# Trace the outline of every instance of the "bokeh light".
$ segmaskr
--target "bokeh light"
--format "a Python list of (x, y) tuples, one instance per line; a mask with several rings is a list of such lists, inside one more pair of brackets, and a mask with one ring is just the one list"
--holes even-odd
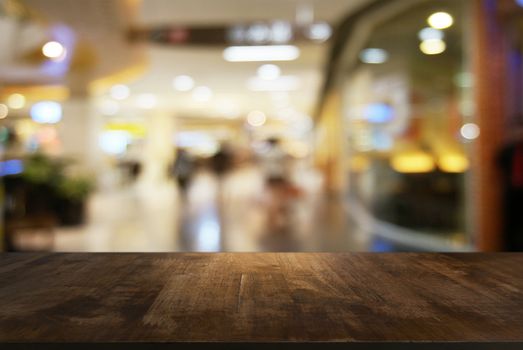
[(31, 108), (30, 113), (31, 117), (35, 122), (39, 123), (48, 124), (52, 124), (56, 123), (60, 121), (62, 117), (62, 108), (60, 104), (56, 102), (52, 101), (42, 101), (34, 104)]
[(452, 26), (453, 22), (454, 22), (453, 18), (449, 13), (443, 12), (436, 12), (429, 16), (427, 20), (428, 24), (432, 27), (436, 29), (444, 29), (449, 27)]
[(55, 41), (50, 41), (43, 45), (42, 50), (43, 55), (46, 57), (53, 59), (59, 59), (65, 56), (66, 50), (64, 46), (60, 43)]
[(257, 127), (261, 126), (265, 124), (267, 119), (265, 114), (264, 112), (255, 110), (250, 112), (247, 117), (247, 123), (252, 126)]
[(193, 78), (187, 75), (179, 75), (173, 79), (173, 86), (175, 90), (182, 92), (190, 91), (194, 87), (195, 83)]
[(332, 27), (326, 22), (319, 22), (311, 24), (306, 32), (307, 37), (312, 40), (322, 42), (327, 40), (331, 37), (332, 33)]
[(111, 97), (117, 100), (123, 100), (129, 97), (130, 95), (130, 90), (128, 86), (121, 84), (117, 84), (119, 85), (115, 85), (111, 88), (110, 93)]
[(429, 55), (435, 55), (443, 53), (446, 49), (446, 45), (444, 41), (439, 39), (431, 39), (427, 40), (424, 40), (420, 45), (420, 49), (424, 54)]
[(233, 62), (249, 62), (272, 61), (291, 61), (297, 59), (300, 55), (300, 50), (298, 47), (291, 45), (264, 45), (262, 46), (233, 46), (226, 48), (223, 52), (223, 56), (226, 61)]
[(427, 27), (422, 29), (418, 32), (418, 38), (422, 41), (428, 40), (435, 39), (443, 40), (444, 36), (444, 32), (438, 29), (436, 29), (431, 27)]
[(262, 79), (267, 80), (272, 80), (276, 79), (280, 76), (281, 72), (281, 70), (277, 65), (271, 64), (265, 64), (261, 66), (260, 66), (257, 71), (257, 75)]
[(24, 95), (17, 93), (10, 95), (7, 100), (7, 105), (12, 109), (20, 109), (24, 107), (26, 102), (26, 99)]
[(478, 125), (474, 123), (467, 123), (462, 126), (460, 130), (460, 135), (461, 133), (462, 137), (468, 140), (473, 140), (479, 137), (480, 133), (480, 129)]
[(388, 52), (383, 49), (377, 48), (368, 48), (361, 51), (359, 56), (361, 61), (368, 64), (380, 64), (385, 63), (388, 59), (389, 55)]
[(102, 150), (106, 153), (113, 155), (118, 155), (124, 153), (130, 140), (130, 136), (127, 132), (114, 130), (115, 131), (106, 131), (101, 134), (99, 138), (99, 145)]
[(3, 119), (7, 117), (9, 111), (8, 107), (4, 104), (0, 104), (0, 119)]

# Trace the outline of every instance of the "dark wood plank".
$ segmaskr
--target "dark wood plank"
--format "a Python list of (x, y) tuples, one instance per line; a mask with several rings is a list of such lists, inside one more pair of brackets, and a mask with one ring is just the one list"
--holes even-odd
[(388, 342), (441, 343), (450, 342), (523, 344), (523, 254), (512, 253), (486, 254), (468, 254), (274, 253), (164, 254), (37, 254), (7, 253), (0, 256), (0, 342), (44, 343), (53, 342), (77, 343), (88, 342), (108, 343), (129, 342), (153, 343), (198, 342), (319, 342), (357, 344)]

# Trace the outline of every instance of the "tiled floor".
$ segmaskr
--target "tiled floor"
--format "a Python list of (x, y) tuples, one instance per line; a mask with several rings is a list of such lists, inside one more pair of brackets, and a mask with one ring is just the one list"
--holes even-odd
[(312, 170), (305, 170), (297, 176), (298, 193), (286, 202), (285, 208), (276, 216), (269, 214), (273, 202), (261, 173), (255, 166), (244, 166), (219, 179), (212, 173), (204, 171), (197, 173), (186, 193), (180, 193), (174, 183), (151, 186), (140, 184), (121, 189), (98, 193), (91, 199), (88, 223), (82, 227), (57, 229), (54, 242), (54, 250), (59, 251), (339, 251), (368, 250), (369, 237), (356, 229), (344, 211), (341, 200), (325, 196), (321, 189), (321, 179)]

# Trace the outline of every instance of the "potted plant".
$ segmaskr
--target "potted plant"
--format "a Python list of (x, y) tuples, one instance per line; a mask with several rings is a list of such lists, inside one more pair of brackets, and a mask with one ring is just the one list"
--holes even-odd
[(86, 200), (93, 189), (93, 182), (91, 178), (84, 176), (64, 176), (57, 182), (56, 189), (57, 194), (56, 205), (56, 211), (59, 223), (64, 226), (72, 226), (84, 223), (86, 210)]
[(55, 190), (56, 184), (62, 176), (65, 165), (64, 163), (46, 156), (40, 153), (35, 153), (24, 160), (24, 171), (20, 176), (18, 182), (21, 196), (20, 200), (24, 207), (25, 215), (31, 216), (46, 215), (51, 214), (54, 208)]

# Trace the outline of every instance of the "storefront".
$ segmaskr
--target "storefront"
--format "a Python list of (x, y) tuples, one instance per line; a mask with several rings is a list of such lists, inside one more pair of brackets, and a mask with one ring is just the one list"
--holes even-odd
[[(328, 173), (338, 175), (349, 204), (349, 210), (358, 221), (376, 234), (407, 248), (443, 250), (496, 249), (500, 247), (501, 213), (501, 181), (495, 163), (506, 132), (505, 119), (521, 99), (515, 98), (517, 82), (505, 80), (505, 72), (512, 68), (509, 52), (515, 41), (507, 41), (507, 45), (493, 54), (494, 46), (518, 30), (504, 28), (508, 21), (501, 23), (499, 18), (508, 2), (415, 0), (378, 2), (372, 3), (342, 24), (333, 48), (323, 103), (317, 121), (320, 145), (333, 136), (332, 130), (342, 130), (343, 140), (337, 153), (343, 155), (337, 159), (323, 162), (328, 165)], [(521, 9), (514, 1), (510, 3), (514, 19)], [(509, 91), (513, 101), (501, 101), (504, 91)], [(336, 124), (329, 134), (325, 126)], [(481, 93), (488, 90), (488, 97)]]

